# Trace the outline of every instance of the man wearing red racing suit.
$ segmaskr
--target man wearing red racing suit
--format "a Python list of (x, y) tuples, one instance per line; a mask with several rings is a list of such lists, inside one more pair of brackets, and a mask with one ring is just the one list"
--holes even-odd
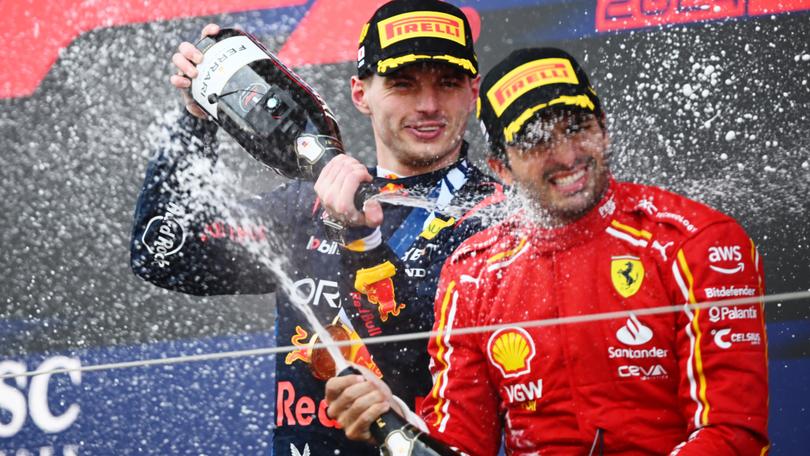
[[(496, 455), (503, 434), (508, 455), (672, 454), (687, 455), (762, 455), (768, 453), (767, 418), (767, 350), (761, 297), (764, 293), (762, 265), (755, 246), (735, 220), (699, 203), (655, 187), (614, 181), (609, 170), (608, 138), (602, 106), (582, 67), (569, 54), (557, 48), (516, 50), (487, 74), (481, 85), (478, 115), (492, 152), (488, 163), (512, 189), (521, 211), (466, 240), (445, 263), (436, 297), (434, 335), (428, 343), (434, 384), (421, 409), (425, 430), (460, 453), (478, 456)], [(328, 382), (329, 414), (340, 421), (350, 438), (367, 438), (368, 423), (393, 404), (383, 387), (342, 377)], [(739, 297), (735, 302), (712, 302)]]
[[(699, 203), (658, 188), (614, 181), (608, 171), (606, 157), (607, 138), (599, 101), (577, 61), (558, 49), (533, 49), (514, 52), (489, 73), (482, 84), (480, 117), (497, 158), (491, 161), (505, 182), (513, 184), (528, 202), (523, 211), (465, 241), (444, 266), (436, 301), (435, 336), (429, 342), (434, 386), (421, 411), (432, 436), (472, 456), (496, 454), (503, 427), (508, 455), (599, 454), (761, 455), (767, 453), (767, 366), (763, 308), (756, 298), (764, 293), (761, 261), (753, 242), (733, 219)], [(526, 73), (555, 64), (567, 82), (530, 79), (516, 101), (497, 97), (504, 81), (515, 81), (515, 69)], [(522, 326), (521, 322), (596, 315), (609, 312), (626, 312), (622, 317), (546, 326)], [(682, 304), (718, 301), (730, 298), (755, 298), (744, 303), (697, 308)], [(494, 332), (458, 334), (460, 328), (484, 325), (506, 325)], [(664, 306), (681, 306), (678, 310), (652, 314), (644, 311)]]
[[(443, 270), (436, 313), (438, 335), (429, 342), (434, 364), (435, 386), (423, 409), (432, 435), (473, 455), (492, 455), (497, 451), (500, 427), (506, 425), (506, 446), (516, 454), (586, 454), (591, 446), (622, 454), (666, 454), (685, 441), (679, 454), (761, 454), (767, 443), (767, 399), (765, 339), (761, 306), (754, 304), (689, 310), (573, 324), (520, 328), (519, 322), (550, 319), (761, 295), (763, 291), (761, 265), (754, 245), (734, 220), (693, 201), (653, 187), (614, 182), (598, 206), (576, 222), (557, 229), (544, 229), (518, 217), (468, 239)], [(454, 328), (517, 322), (516, 326), (482, 334), (454, 335)]]

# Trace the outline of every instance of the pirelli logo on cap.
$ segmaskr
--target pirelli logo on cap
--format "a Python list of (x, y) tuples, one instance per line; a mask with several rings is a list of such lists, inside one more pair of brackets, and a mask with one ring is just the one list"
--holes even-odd
[(517, 99), (530, 90), (546, 85), (560, 83), (575, 84), (579, 83), (570, 61), (564, 58), (548, 58), (533, 61), (522, 65), (509, 72), (494, 84), (487, 93), (487, 97), (498, 117)]
[(399, 41), (421, 37), (442, 38), (456, 42), (463, 46), (466, 45), (464, 24), (461, 18), (449, 14), (431, 11), (416, 11), (397, 15), (381, 21), (377, 24), (380, 40), (380, 47), (384, 48)]

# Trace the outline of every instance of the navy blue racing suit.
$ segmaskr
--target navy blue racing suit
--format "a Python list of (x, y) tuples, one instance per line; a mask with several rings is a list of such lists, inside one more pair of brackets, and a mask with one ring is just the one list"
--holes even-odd
[[(214, 168), (217, 158), (216, 125), (183, 114), (177, 123), (166, 126), (166, 138), (150, 160), (135, 212), (131, 246), (131, 267), (138, 276), (158, 286), (194, 295), (259, 294), (277, 291), (276, 345), (294, 345), (301, 348), (276, 359), (276, 410), (273, 452), (278, 456), (301, 454), (322, 455), (376, 455), (379, 451), (366, 443), (350, 442), (327, 415), (323, 381), (314, 376), (311, 367), (315, 354), (308, 347), (314, 333), (292, 302), (273, 269), (285, 270), (322, 324), (337, 323), (354, 337), (371, 337), (390, 333), (431, 330), (433, 322), (433, 299), (442, 264), (459, 243), (481, 228), (480, 220), (472, 216), (461, 222), (455, 217), (397, 205), (383, 204), (382, 246), (360, 255), (343, 255), (337, 242), (328, 240), (321, 218), (322, 214), (311, 182), (290, 181), (273, 191), (242, 201), (223, 190)], [(396, 344), (373, 344), (345, 353), (350, 358), (373, 368), (411, 408), (428, 392), (432, 384), (428, 369), (427, 340)], [(460, 159), (450, 167), (427, 174), (399, 179), (375, 178), (374, 185), (383, 189), (414, 189), (450, 203), (462, 201), (468, 206), (489, 196), (496, 187), (489, 178), (467, 162), (465, 142)], [(409, 279), (408, 290), (415, 289), (416, 296), (397, 296), (396, 316), (354, 289), (354, 269), (374, 261), (382, 252), (393, 259), (397, 270), (393, 284)]]

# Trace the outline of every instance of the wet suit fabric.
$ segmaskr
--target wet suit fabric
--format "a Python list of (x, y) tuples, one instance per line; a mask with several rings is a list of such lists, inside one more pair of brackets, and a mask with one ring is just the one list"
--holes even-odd
[[(399, 273), (412, 279), (418, 295), (411, 299), (397, 295), (400, 304), (406, 304), (396, 316), (385, 312), (353, 288), (337, 243), (327, 239), (312, 182), (291, 181), (272, 192), (241, 200), (227, 194), (224, 183), (218, 183), (216, 126), (183, 113), (179, 120), (164, 126), (166, 138), (149, 161), (135, 213), (131, 244), (131, 267), (138, 276), (160, 287), (196, 295), (253, 294), (277, 292), (276, 343), (280, 345), (298, 345), (301, 349), (276, 359), (276, 410), (273, 448), (275, 455), (334, 455), (378, 455), (378, 450), (366, 444), (348, 441), (325, 412), (324, 382), (315, 378), (310, 368), (312, 332), (272, 272), (276, 266), (287, 273), (322, 323), (344, 322), (357, 337), (432, 328), (434, 291), (443, 262), (461, 241), (481, 228), (473, 218), (461, 223), (446, 223), (451, 217), (405, 207), (384, 204), (383, 240), (397, 239)], [(413, 407), (431, 386), (425, 342), (368, 346), (374, 364), (399, 397)], [(414, 189), (447, 199), (440, 194), (452, 190), (451, 200), (477, 201), (493, 190), (489, 178), (467, 162), (465, 142), (461, 159), (452, 166), (429, 174), (399, 179), (375, 178), (374, 184), (381, 188)], [(351, 354), (359, 361), (368, 361), (362, 351)], [(340, 308), (351, 310), (356, 319), (352, 321)]]

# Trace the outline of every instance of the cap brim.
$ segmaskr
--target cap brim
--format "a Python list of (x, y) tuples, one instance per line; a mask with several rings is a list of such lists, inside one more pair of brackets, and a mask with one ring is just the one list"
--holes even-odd
[(597, 103), (590, 95), (583, 93), (570, 95), (561, 95), (551, 100), (526, 108), (513, 120), (503, 128), (504, 140), (508, 143), (514, 141), (524, 134), (524, 127), (534, 120), (549, 112), (556, 112), (568, 110), (594, 113), (598, 113), (599, 108)]
[(389, 75), (405, 67), (418, 63), (424, 63), (428, 62), (448, 65), (459, 69), (463, 72), (472, 77), (476, 77), (478, 73), (474, 63), (467, 59), (455, 57), (447, 54), (413, 53), (407, 53), (397, 56), (391, 57), (378, 61), (374, 72), (382, 76)]

